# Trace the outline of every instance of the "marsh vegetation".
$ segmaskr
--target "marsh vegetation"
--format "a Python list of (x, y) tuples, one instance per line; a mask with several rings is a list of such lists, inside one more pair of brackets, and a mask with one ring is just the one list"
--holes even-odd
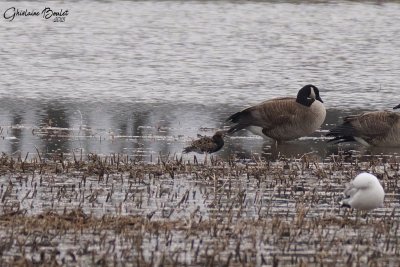
[[(274, 266), (339, 265), (362, 265), (387, 266), (399, 260), (399, 234), (398, 187), (400, 160), (398, 156), (368, 156), (340, 151), (337, 155), (332, 155), (321, 161), (312, 152), (297, 158), (282, 158), (272, 161), (254, 157), (249, 159), (231, 158), (225, 161), (215, 156), (198, 159), (194, 157), (181, 158), (176, 155), (160, 156), (148, 162), (138, 161), (122, 154), (99, 155), (93, 154), (58, 154), (46, 155), (38, 153), (27, 157), (2, 155), (0, 159), (0, 200), (1, 265), (31, 266), (36, 264), (57, 265), (83, 265), (182, 266), (250, 266), (266, 264)], [(340, 208), (339, 204), (345, 184), (360, 171), (374, 172), (378, 177), (386, 190), (385, 206), (366, 214)]]

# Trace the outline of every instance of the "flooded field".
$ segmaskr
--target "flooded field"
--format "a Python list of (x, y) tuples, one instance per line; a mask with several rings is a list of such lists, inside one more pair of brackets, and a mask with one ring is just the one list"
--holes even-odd
[[(400, 170), (399, 156), (362, 158), (359, 154), (340, 153), (320, 161), (312, 153), (297, 159), (284, 158), (274, 161), (266, 161), (256, 157), (245, 160), (233, 158), (226, 161), (213, 156), (200, 161), (195, 159), (186, 160), (176, 157), (159, 157), (150, 162), (136, 161), (126, 155), (114, 154), (103, 157), (93, 154), (85, 155), (54, 155), (51, 159), (38, 154), (30, 159), (3, 155), (0, 159), (1, 183), (0, 200), (1, 265), (59, 264), (81, 265), (182, 266), (242, 266), (269, 265), (274, 266), (333, 265), (367, 265), (381, 266), (396, 265), (399, 259), (399, 225), (398, 182)], [(370, 171), (377, 175), (386, 190), (385, 206), (365, 214), (338, 207), (345, 184), (360, 171)]]
[[(0, 266), (271, 266), (398, 266), (400, 261), (399, 248), (399, 204), (400, 148), (366, 148), (358, 144), (328, 144), (325, 134), (346, 115), (373, 110), (390, 110), (400, 103), (398, 71), (400, 64), (400, 5), (398, 1), (90, 1), (50, 1), (50, 8), (70, 11), (64, 22), (56, 23), (35, 16), (18, 16), (11, 22), (0, 16), (0, 78)], [(199, 134), (210, 135), (229, 126), (226, 119), (235, 112), (268, 99), (281, 96), (295, 96), (301, 87), (311, 83), (318, 87), (327, 110), (326, 122), (314, 134), (277, 146), (270, 140), (241, 131), (225, 139), (224, 148), (214, 155), (182, 154), (182, 149)], [(346, 183), (363, 170), (378, 176), (386, 192), (384, 206), (366, 214), (341, 208), (339, 203)], [(42, 1), (0, 2), (0, 14), (11, 7), (39, 11), (45, 7)]]

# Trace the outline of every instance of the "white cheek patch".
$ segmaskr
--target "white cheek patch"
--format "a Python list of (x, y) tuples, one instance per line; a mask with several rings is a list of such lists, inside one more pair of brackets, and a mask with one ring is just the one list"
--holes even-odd
[(309, 97), (312, 99), (316, 99), (316, 95), (314, 89), (315, 88), (311, 88), (311, 92)]

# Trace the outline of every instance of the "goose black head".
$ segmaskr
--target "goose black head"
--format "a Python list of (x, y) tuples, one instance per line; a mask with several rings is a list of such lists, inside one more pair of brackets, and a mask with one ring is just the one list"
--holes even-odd
[(394, 107), (392, 108), (395, 109), (399, 109), (400, 108), (400, 104)]
[(316, 86), (309, 84), (300, 89), (297, 95), (296, 102), (309, 107), (310, 106), (311, 106), (314, 101), (317, 100), (323, 103), (319, 93), (319, 89)]

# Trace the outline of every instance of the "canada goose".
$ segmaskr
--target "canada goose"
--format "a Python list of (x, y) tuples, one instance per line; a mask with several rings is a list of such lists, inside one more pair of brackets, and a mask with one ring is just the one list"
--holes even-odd
[(271, 99), (232, 115), (226, 120), (237, 124), (228, 129), (228, 133), (231, 134), (245, 128), (256, 128), (252, 126), (262, 127), (262, 134), (271, 138), (278, 142), (291, 140), (311, 134), (321, 126), (325, 119), (326, 111), (319, 93), (319, 89), (313, 85), (306, 85), (298, 91), (297, 98), (287, 97)]
[(217, 131), (212, 137), (204, 136), (199, 139), (193, 141), (188, 147), (184, 148), (183, 153), (187, 153), (191, 152), (202, 153), (206, 152), (207, 153), (213, 153), (218, 151), (224, 146), (224, 142), (223, 137), (225, 133), (225, 131)]
[(345, 199), (342, 200), (342, 206), (352, 208), (363, 210), (371, 210), (382, 206), (384, 199), (384, 190), (376, 176), (368, 173), (362, 173), (357, 175), (354, 180), (347, 185), (345, 191), (344, 190)]
[[(374, 112), (367, 112), (356, 115), (347, 116), (343, 119), (344, 123), (330, 130), (327, 136), (332, 136), (335, 138), (327, 142), (338, 141), (337, 143), (351, 141), (356, 141), (364, 145), (381, 146), (400, 146), (400, 114), (389, 111), (376, 111)], [(395, 109), (400, 108), (400, 105), (393, 108)]]

